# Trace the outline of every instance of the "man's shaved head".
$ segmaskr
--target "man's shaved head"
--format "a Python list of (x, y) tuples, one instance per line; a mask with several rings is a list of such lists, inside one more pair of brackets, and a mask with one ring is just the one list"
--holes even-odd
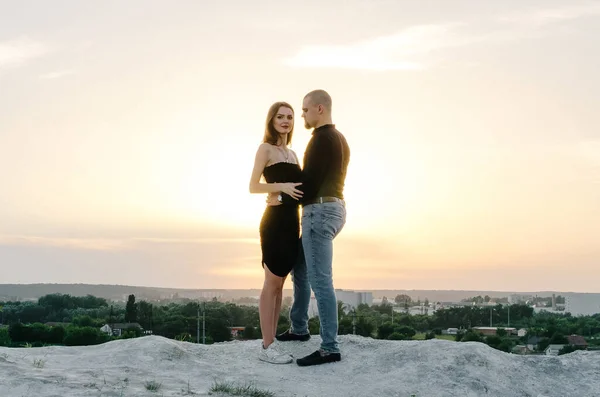
[(325, 109), (330, 113), (332, 109), (332, 100), (330, 95), (326, 91), (322, 90), (315, 90), (306, 94), (305, 98), (309, 99), (312, 106), (323, 105)]

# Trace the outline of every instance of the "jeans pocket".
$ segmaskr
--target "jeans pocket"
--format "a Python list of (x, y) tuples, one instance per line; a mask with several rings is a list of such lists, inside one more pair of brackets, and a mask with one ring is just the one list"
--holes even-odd
[(336, 237), (339, 233), (343, 227), (345, 223), (345, 216), (344, 212), (336, 208), (325, 208), (321, 211), (320, 228), (323, 236), (327, 238), (332, 239)]
[(343, 221), (345, 217), (345, 208), (341, 205), (337, 203), (325, 203), (321, 209), (321, 213), (323, 217), (330, 220), (339, 221)]

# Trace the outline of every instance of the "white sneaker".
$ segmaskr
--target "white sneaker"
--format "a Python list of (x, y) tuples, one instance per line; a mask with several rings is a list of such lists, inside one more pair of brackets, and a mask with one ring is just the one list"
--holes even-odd
[(259, 360), (270, 363), (275, 364), (288, 364), (293, 362), (293, 359), (291, 355), (281, 352), (276, 344), (277, 343), (273, 343), (266, 349), (261, 346), (261, 350), (258, 356)]

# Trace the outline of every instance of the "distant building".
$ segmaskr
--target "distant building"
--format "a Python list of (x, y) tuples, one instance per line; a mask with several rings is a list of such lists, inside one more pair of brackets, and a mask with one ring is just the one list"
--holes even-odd
[(516, 354), (520, 354), (524, 355), (527, 354), (531, 354), (533, 353), (533, 349), (531, 349), (526, 345), (516, 345), (512, 350), (512, 352)]
[(565, 311), (570, 313), (574, 316), (583, 316), (592, 315), (600, 313), (600, 293), (570, 293), (565, 295)]
[(528, 329), (522, 328), (517, 331), (517, 335), (518, 337), (522, 337), (526, 336), (528, 331), (526, 330)]
[(569, 335), (568, 337), (567, 335), (568, 344), (576, 347), (582, 349), (587, 350), (588, 346), (588, 344), (584, 337), (579, 335)]
[(486, 336), (497, 335), (498, 328), (499, 329), (505, 329), (508, 335), (514, 334), (517, 334), (517, 330), (516, 328), (508, 327), (473, 327), (472, 329), (473, 331), (481, 333)]
[(132, 328), (136, 328), (143, 331), (142, 326), (138, 323), (114, 323), (110, 324), (105, 324), (100, 330), (110, 335), (118, 337), (122, 335), (124, 331)]
[(199, 297), (207, 299), (211, 299), (215, 298), (220, 299), (225, 295), (221, 292), (213, 291), (203, 291), (199, 293), (194, 291), (193, 293), (193, 297)]
[(512, 294), (508, 296), (508, 303), (511, 304), (521, 304), (525, 303), (530, 300), (534, 298), (530, 295), (516, 294)]
[(476, 305), (472, 302), (451, 302), (445, 301), (447, 302), (434, 302), (433, 307), (434, 311), (439, 310), (451, 308), (471, 307)]
[(528, 338), (526, 347), (531, 350), (536, 350), (538, 343), (544, 338), (537, 336), (533, 336), (529, 338)]
[(566, 313), (562, 310), (554, 309), (551, 307), (546, 307), (534, 306), (533, 309), (535, 314), (542, 312), (544, 312), (556, 314), (563, 314)]
[[(356, 308), (362, 304), (366, 304), (370, 306), (373, 304), (373, 297), (372, 292), (359, 292), (340, 289), (336, 289), (335, 292), (337, 301), (341, 301), (344, 305), (345, 311), (351, 310)], [(318, 316), (318, 308), (316, 300), (314, 296), (311, 296), (308, 313), (310, 318)]]
[(545, 349), (544, 353), (547, 355), (553, 356), (557, 356), (562, 348), (566, 346), (567, 345), (561, 344), (551, 344)]
[(245, 328), (246, 327), (240, 326), (236, 327), (229, 327), (231, 334), (232, 338), (236, 338), (241, 335), (240, 334), (244, 332)]
[[(408, 314), (413, 315), (433, 315), (435, 312), (435, 310), (423, 304), (422, 304), (418, 306), (412, 306), (408, 307)], [(407, 313), (407, 309), (403, 307), (394, 307), (393, 310), (397, 313)]]
[(370, 306), (373, 304), (373, 296), (372, 292), (359, 292), (340, 289), (336, 289), (335, 292), (337, 300), (342, 302), (346, 305), (351, 308), (356, 308), (362, 304), (366, 304)]

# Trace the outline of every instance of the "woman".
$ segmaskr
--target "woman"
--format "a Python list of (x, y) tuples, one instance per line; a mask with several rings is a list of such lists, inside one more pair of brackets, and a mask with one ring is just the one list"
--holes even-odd
[[(282, 300), (282, 291), (287, 276), (292, 269), (298, 252), (299, 227), (299, 213), (297, 203), (266, 207), (260, 224), (260, 232), (262, 255), (262, 262), (265, 278), (259, 304), (260, 323), (263, 340), (259, 360), (279, 364), (289, 363), (293, 361), (292, 357), (279, 351), (274, 343)], [(270, 107), (267, 116), (263, 142), (258, 148), (249, 187), (251, 193), (279, 193), (280, 202), (285, 194), (297, 200), (301, 198), (302, 192), (296, 188), (300, 183), (301, 171), (296, 154), (288, 147), (292, 140), (294, 121), (294, 110), (287, 102), (276, 102)], [(267, 183), (260, 183), (263, 174)]]

